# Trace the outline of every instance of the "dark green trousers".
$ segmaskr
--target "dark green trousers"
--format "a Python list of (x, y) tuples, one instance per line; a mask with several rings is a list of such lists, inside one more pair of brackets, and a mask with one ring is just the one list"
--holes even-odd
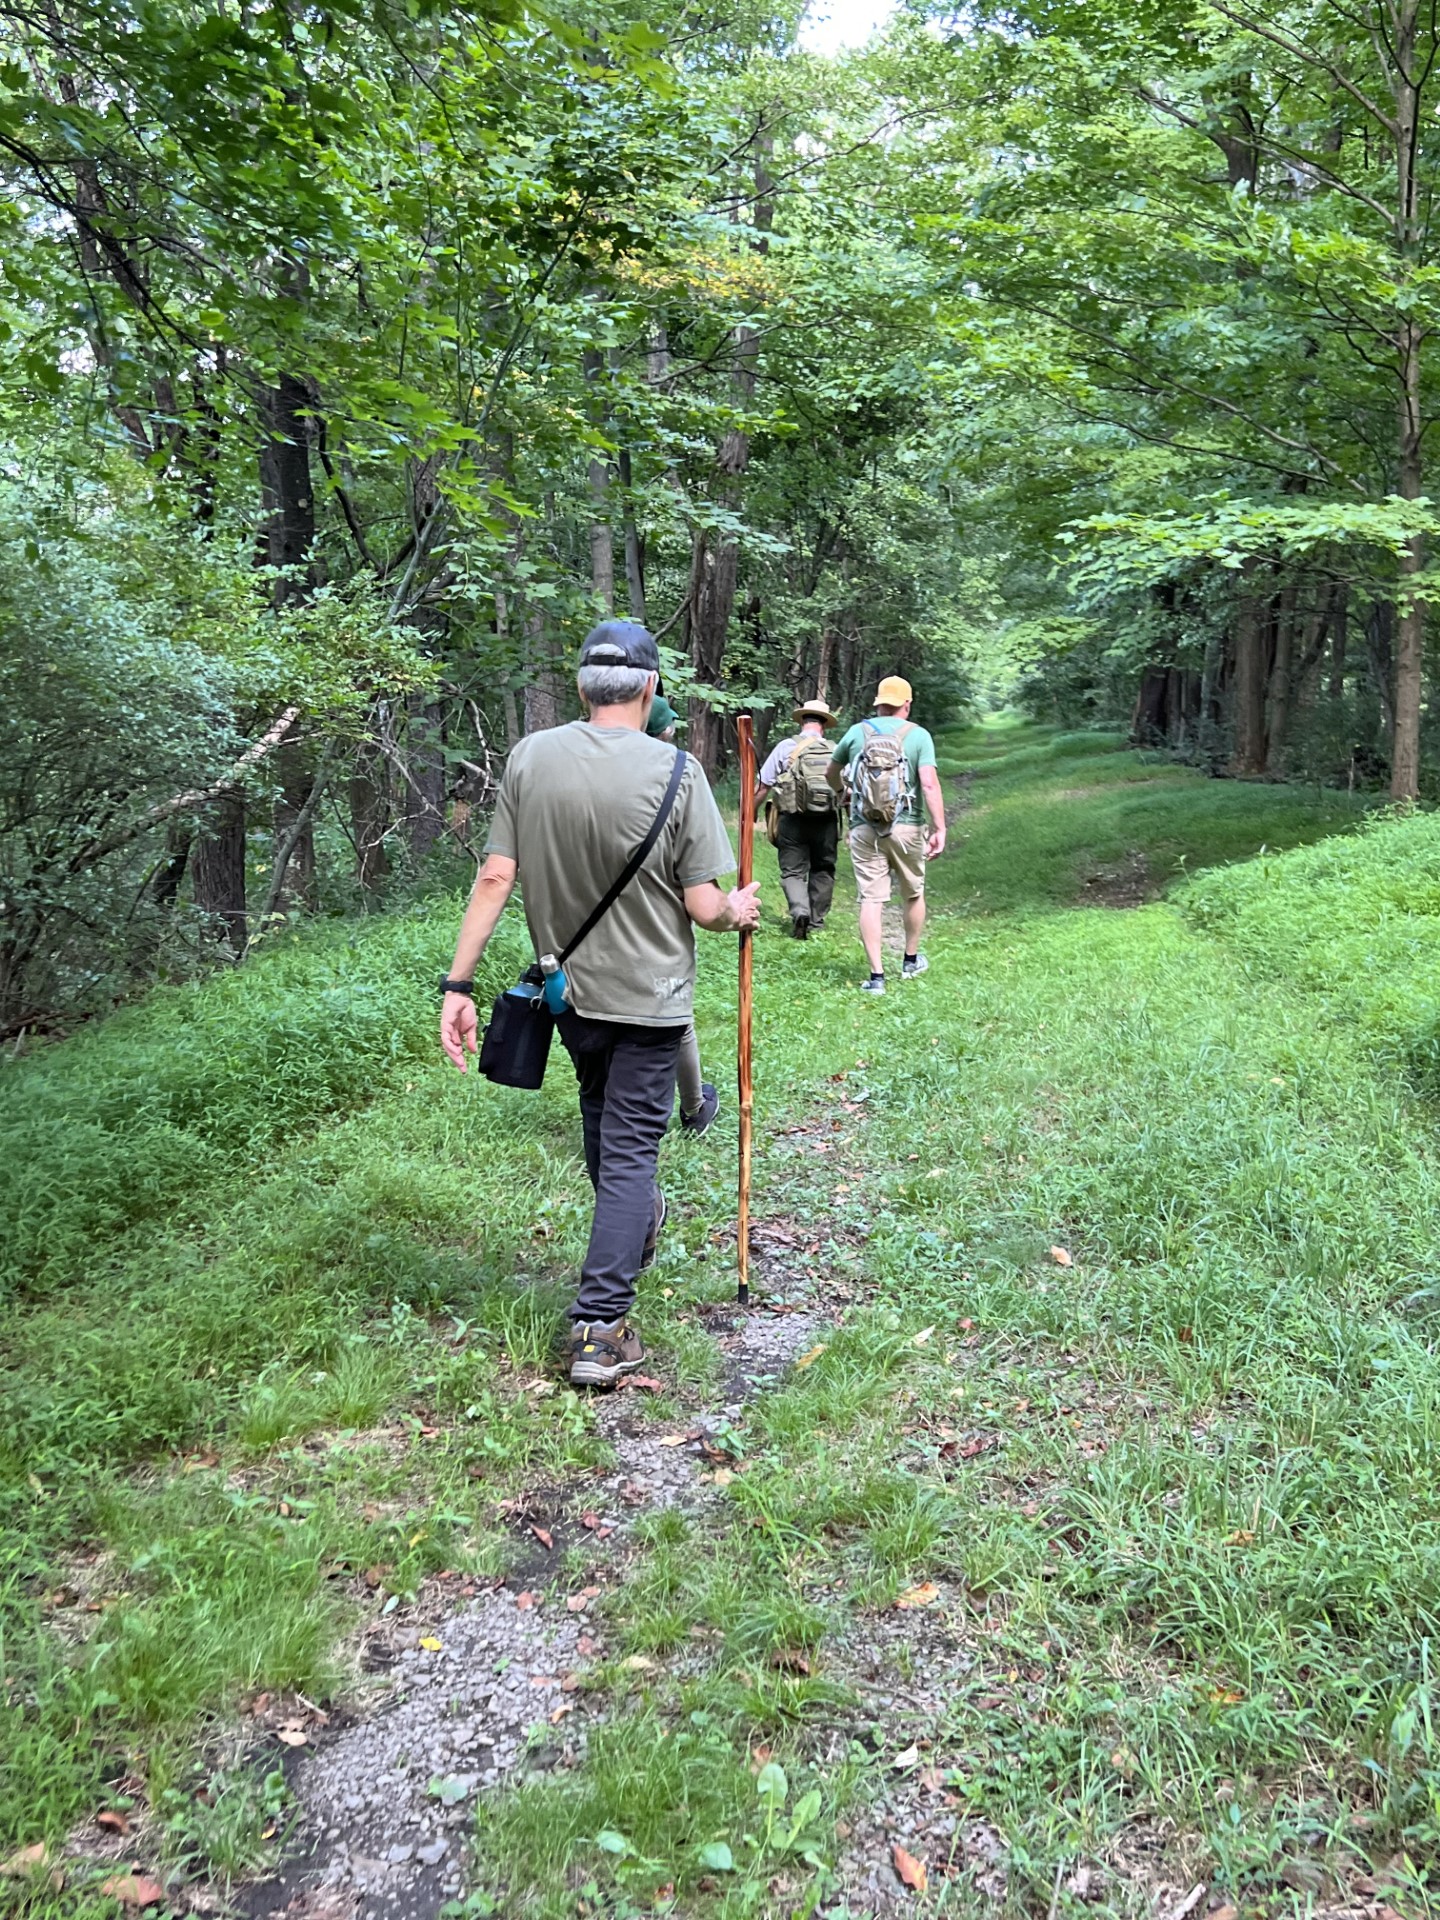
[(833, 895), (839, 836), (839, 814), (833, 809), (825, 813), (781, 813), (778, 818), (777, 849), (781, 880), (792, 919), (808, 917), (812, 924), (823, 921), (829, 913)]

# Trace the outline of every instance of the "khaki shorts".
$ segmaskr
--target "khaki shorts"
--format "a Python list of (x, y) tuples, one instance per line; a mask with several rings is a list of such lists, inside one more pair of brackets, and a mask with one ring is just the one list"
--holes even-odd
[(892, 877), (898, 879), (901, 898), (905, 902), (923, 897), (925, 885), (924, 834), (919, 824), (906, 824), (882, 832), (869, 824), (851, 827), (849, 842), (854, 870), (861, 903), (884, 903), (892, 897)]

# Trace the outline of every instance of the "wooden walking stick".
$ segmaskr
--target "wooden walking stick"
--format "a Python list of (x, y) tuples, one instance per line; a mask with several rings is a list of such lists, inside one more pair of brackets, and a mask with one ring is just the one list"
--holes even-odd
[[(753, 952), (751, 931), (740, 932), (738, 1006), (738, 1082), (739, 1150), (737, 1247), (738, 1261), (738, 1304), (744, 1307), (749, 1305), (749, 1223), (752, 1156), (753, 1087), (752, 1080)], [(742, 713), (737, 720), (740, 778), (740, 832), (739, 881), (742, 888), (753, 880), (754, 830), (754, 803), (756, 768), (751, 715)]]

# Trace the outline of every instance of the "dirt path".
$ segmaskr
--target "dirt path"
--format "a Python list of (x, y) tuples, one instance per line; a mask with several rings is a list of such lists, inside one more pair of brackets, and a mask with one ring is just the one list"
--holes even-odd
[[(598, 1476), (538, 1492), (512, 1504), (511, 1521), (526, 1539), (526, 1556), (504, 1581), (426, 1625), (390, 1626), (366, 1639), (363, 1664), (384, 1674), (354, 1694), (343, 1723), (312, 1730), (313, 1747), (291, 1778), (300, 1813), (282, 1875), (244, 1892), (241, 1909), (255, 1920), (431, 1920), (464, 1889), (466, 1839), (479, 1797), (536, 1774), (583, 1765), (587, 1729), (605, 1710), (608, 1693), (587, 1691), (588, 1675), (608, 1657), (607, 1634), (590, 1616), (595, 1601), (623, 1580), (634, 1555), (636, 1522), (670, 1508), (700, 1513), (718, 1498), (716, 1442), (757, 1394), (770, 1390), (829, 1323), (828, 1311), (787, 1271), (785, 1225), (760, 1221), (755, 1226), (751, 1254), (760, 1302), (748, 1314), (726, 1306), (697, 1308), (724, 1361), (719, 1397), (686, 1407), (678, 1433), (645, 1420), (633, 1391), (594, 1401), (597, 1427), (612, 1445), (617, 1464)], [(583, 1586), (561, 1577), (565, 1548), (579, 1540), (591, 1550), (590, 1571)]]

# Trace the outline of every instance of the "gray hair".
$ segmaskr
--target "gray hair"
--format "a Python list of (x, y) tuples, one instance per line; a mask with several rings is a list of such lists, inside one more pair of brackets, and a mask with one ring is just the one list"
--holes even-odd
[(641, 697), (651, 676), (644, 670), (628, 666), (589, 665), (579, 668), (578, 683), (580, 695), (589, 707), (604, 707), (627, 704)]

